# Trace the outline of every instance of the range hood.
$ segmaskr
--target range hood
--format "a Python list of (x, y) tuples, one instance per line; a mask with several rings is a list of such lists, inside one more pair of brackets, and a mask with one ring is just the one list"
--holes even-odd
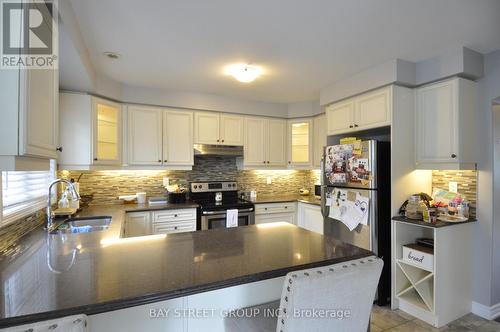
[(209, 155), (236, 156), (243, 156), (243, 146), (230, 146), (220, 145), (198, 144), (194, 144), (194, 152), (195, 156), (205, 155)]

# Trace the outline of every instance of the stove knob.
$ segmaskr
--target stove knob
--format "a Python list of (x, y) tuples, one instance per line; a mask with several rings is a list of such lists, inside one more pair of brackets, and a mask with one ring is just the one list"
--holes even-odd
[(199, 185), (199, 189), (202, 189), (202, 185)]
[(194, 189), (197, 189), (198, 186), (196, 185), (194, 185)]

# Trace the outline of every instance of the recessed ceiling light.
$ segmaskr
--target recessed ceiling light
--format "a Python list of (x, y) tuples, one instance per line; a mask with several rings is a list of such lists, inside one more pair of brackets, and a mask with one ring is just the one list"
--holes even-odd
[(118, 59), (122, 56), (118, 53), (114, 52), (104, 52), (103, 54), (107, 57), (114, 60)]
[(240, 82), (244, 83), (248, 83), (253, 81), (262, 74), (262, 69), (257, 66), (246, 64), (235, 64), (225, 67), (225, 74), (233, 77)]

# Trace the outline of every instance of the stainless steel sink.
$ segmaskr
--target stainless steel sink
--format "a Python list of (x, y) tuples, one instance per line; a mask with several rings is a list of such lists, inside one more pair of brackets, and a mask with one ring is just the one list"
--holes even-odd
[(54, 233), (88, 233), (96, 231), (100, 231), (108, 229), (111, 223), (112, 218), (109, 216), (94, 216), (92, 217), (85, 217), (68, 219), (63, 223), (57, 227)]

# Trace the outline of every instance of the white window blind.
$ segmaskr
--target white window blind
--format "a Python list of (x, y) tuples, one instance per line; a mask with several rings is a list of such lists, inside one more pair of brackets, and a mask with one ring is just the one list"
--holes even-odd
[(19, 218), (30, 213), (32, 213), (41, 208), (46, 204), (48, 184), (54, 179), (55, 175), (54, 169), (51, 167), (51, 171), (3, 171), (1, 176), (2, 180), (2, 221), (4, 222), (14, 218)]

